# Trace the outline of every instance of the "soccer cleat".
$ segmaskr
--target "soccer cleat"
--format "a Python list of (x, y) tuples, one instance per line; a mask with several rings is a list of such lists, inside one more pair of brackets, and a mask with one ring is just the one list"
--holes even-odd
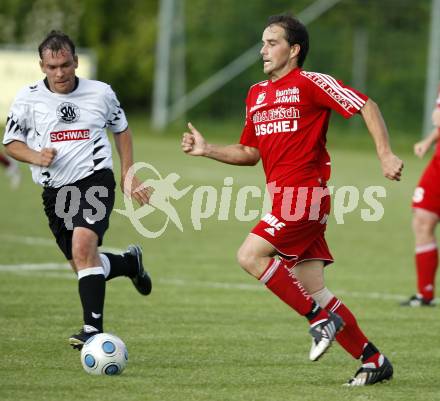
[(418, 307), (431, 307), (435, 306), (434, 299), (428, 300), (417, 294), (412, 296), (407, 300), (400, 303), (401, 306)]
[(81, 351), (82, 348), (85, 342), (91, 338), (95, 335), (100, 333), (98, 331), (86, 332), (82, 328), (79, 333), (71, 335), (69, 339), (69, 343), (72, 347), (74, 349)]
[(309, 332), (312, 337), (312, 345), (310, 351), (309, 357), (311, 361), (317, 361), (328, 349), (331, 345), (334, 340), (336, 335), (343, 327), (344, 323), (341, 317), (335, 313), (329, 312), (329, 317), (325, 320), (315, 324), (311, 326)]
[(393, 369), (392, 365), (388, 359), (382, 355), (381, 356), (383, 359), (382, 365), (378, 368), (374, 367), (361, 366), (361, 368), (355, 373), (354, 377), (344, 384), (344, 386), (348, 386), (350, 387), (372, 385), (378, 383), (384, 382), (392, 379), (393, 375)]
[(136, 245), (129, 245), (126, 254), (130, 255), (130, 256), (134, 257), (137, 265), (137, 274), (131, 278), (133, 284), (139, 293), (143, 295), (150, 295), (152, 288), (152, 282), (150, 277), (144, 269), (142, 261), (142, 250), (140, 246)]

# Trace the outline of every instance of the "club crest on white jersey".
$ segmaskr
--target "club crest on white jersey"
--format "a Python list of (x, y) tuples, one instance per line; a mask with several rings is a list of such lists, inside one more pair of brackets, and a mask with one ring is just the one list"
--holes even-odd
[(57, 108), (57, 109), (56, 113), (59, 121), (62, 122), (70, 124), (75, 122), (79, 120), (80, 115), (80, 111), (79, 107), (72, 103), (68, 102), (62, 102)]

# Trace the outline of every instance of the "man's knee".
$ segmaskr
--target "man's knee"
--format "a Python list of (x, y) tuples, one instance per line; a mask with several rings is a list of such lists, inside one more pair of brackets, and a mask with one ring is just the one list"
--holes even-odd
[(72, 254), (73, 262), (77, 269), (82, 267), (88, 264), (88, 262), (91, 258), (89, 247), (84, 245), (82, 242), (74, 242), (72, 245)]
[(255, 253), (251, 250), (248, 248), (241, 247), (238, 251), (237, 254), (237, 260), (240, 266), (245, 270), (250, 273), (251, 273), (256, 269), (257, 263), (257, 259), (258, 259)]
[(415, 235), (422, 236), (433, 236), (437, 222), (437, 217), (433, 216), (422, 213), (415, 212), (413, 216), (412, 225)]
[(72, 256), (73, 262), (77, 269), (78, 270), (84, 267), (88, 267), (92, 266), (96, 264), (97, 254), (97, 235), (90, 230), (86, 229), (82, 229), (75, 232), (72, 238)]

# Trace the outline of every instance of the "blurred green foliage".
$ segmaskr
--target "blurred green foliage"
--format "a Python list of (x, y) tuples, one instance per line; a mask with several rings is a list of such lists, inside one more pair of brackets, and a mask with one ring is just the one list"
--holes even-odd
[[(311, 49), (304, 69), (329, 73), (351, 85), (355, 30), (364, 29), (368, 38), (366, 93), (379, 103), (388, 123), (392, 128), (420, 134), (423, 106), (431, 2), (427, 0), (343, 0), (308, 26), (311, 39)], [(98, 56), (97, 78), (112, 84), (125, 108), (150, 111), (153, 86), (155, 53), (158, 25), (159, 0), (32, 0), (1, 0), (0, 5), (0, 44), (23, 43), (36, 45), (50, 29), (62, 29), (72, 36), (78, 46), (92, 48)], [(287, 11), (298, 14), (315, 0), (281, 0), (241, 2), (234, 0), (185, 0), (187, 90), (192, 89), (261, 40), (261, 34), (268, 16)], [(259, 62), (187, 113), (189, 118), (228, 118), (241, 119), (244, 113), (243, 104), (248, 88), (252, 83), (265, 79)]]

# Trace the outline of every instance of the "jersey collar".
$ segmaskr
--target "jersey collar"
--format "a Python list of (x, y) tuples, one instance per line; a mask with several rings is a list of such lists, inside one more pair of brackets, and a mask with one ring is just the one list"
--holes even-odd
[[(47, 77), (43, 80), (45, 87), (51, 92), (54, 93), (56, 93), (51, 90), (48, 82)], [(70, 93), (74, 92), (77, 88), (79, 84), (79, 78), (75, 76), (75, 84), (73, 89)]]

